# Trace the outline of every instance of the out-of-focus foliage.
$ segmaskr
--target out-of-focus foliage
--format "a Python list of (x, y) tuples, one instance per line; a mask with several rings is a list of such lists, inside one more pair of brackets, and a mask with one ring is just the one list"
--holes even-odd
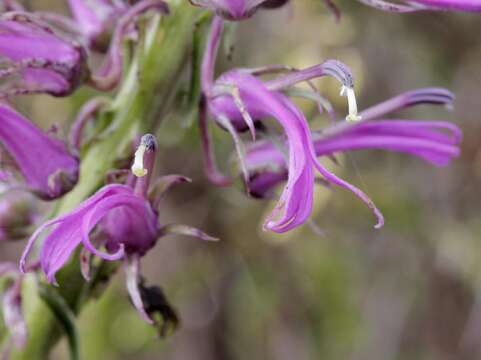
[[(225, 60), (219, 65), (223, 68), (281, 63), (302, 67), (334, 57), (352, 66), (361, 109), (408, 89), (434, 85), (450, 88), (457, 96), (454, 112), (424, 107), (412, 109), (404, 116), (453, 120), (464, 130), (462, 156), (447, 168), (435, 168), (408, 156), (376, 151), (349, 154), (331, 168), (366, 191), (385, 214), (386, 226), (374, 231), (372, 215), (349, 192), (318, 187), (313, 224), (283, 235), (266, 233), (261, 230), (262, 221), (272, 204), (246, 198), (240, 183), (231, 188), (219, 189), (208, 184), (202, 173), (199, 139), (195, 127), (183, 127), (185, 112), (169, 113), (158, 134), (160, 146), (159, 174), (180, 173), (195, 180), (191, 186), (178, 188), (166, 197), (161, 220), (201, 225), (210, 233), (222, 239), (220, 243), (207, 246), (188, 239), (166, 238), (146, 257), (143, 269), (150, 283), (160, 284), (181, 315), (181, 328), (168, 340), (158, 340), (155, 331), (142, 322), (128, 302), (125, 290), (114, 282), (100, 301), (92, 301), (82, 312), (80, 320), (80, 338), (84, 359), (185, 359), (208, 360), (245, 359), (350, 359), (354, 360), (425, 359), (479, 359), (481, 355), (481, 185), (481, 43), (477, 36), (481, 31), (481, 22), (476, 15), (446, 13), (386, 14), (363, 6), (352, 0), (337, 1), (343, 13), (339, 25), (319, 0), (295, 0), (291, 6), (272, 12), (262, 12), (237, 27), (232, 61)], [(72, 118), (74, 110), (83, 97), (82, 92), (73, 99), (61, 100), (41, 96), (22, 100), (22, 105), (46, 125)], [(338, 96), (338, 85), (323, 79), (319, 85), (324, 94), (336, 104), (339, 115), (345, 114), (345, 99)], [(227, 161), (233, 145), (225, 134), (216, 129), (215, 138), (220, 159)], [(2, 259), (16, 259), (21, 245), (1, 244)], [(319, 118), (313, 105), (306, 103), (304, 108), (316, 125), (324, 124), (328, 119)], [(60, 1), (38, 1), (40, 7), (63, 6)], [(65, 344), (61, 344), (54, 355), (59, 359), (66, 357)]]

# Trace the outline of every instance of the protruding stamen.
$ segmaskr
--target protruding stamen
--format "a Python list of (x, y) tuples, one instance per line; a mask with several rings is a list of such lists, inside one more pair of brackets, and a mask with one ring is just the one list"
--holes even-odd
[(349, 121), (357, 121), (361, 120), (361, 116), (358, 115), (358, 112), (356, 99), (354, 89), (353, 87), (342, 86), (340, 94), (342, 96), (346, 96), (348, 101), (348, 115), (346, 116), (346, 120)]
[(142, 177), (148, 174), (148, 170), (144, 166), (144, 157), (146, 151), (155, 151), (157, 145), (156, 140), (154, 136), (150, 134), (145, 134), (141, 139), (140, 145), (138, 147), (135, 153), (134, 162), (131, 168), (133, 174), (138, 177)]
[(131, 168), (133, 174), (137, 176), (138, 177), (142, 177), (146, 175), (147, 175), (148, 171), (144, 167), (143, 161), (144, 155), (146, 148), (145, 144), (140, 144), (135, 153), (134, 162)]

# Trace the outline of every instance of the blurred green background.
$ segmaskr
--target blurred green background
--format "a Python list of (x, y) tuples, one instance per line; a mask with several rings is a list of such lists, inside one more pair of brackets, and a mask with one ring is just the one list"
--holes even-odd
[[(232, 59), (220, 61), (219, 70), (237, 66), (251, 67), (282, 62), (300, 68), (334, 57), (350, 65), (356, 77), (358, 101), (361, 109), (407, 90), (429, 86), (445, 86), (456, 94), (455, 110), (422, 106), (397, 114), (399, 118), (452, 120), (463, 129), (462, 155), (446, 168), (436, 168), (414, 157), (380, 151), (367, 151), (347, 154), (333, 170), (368, 193), (385, 215), (386, 225), (380, 230), (373, 230), (374, 218), (358, 199), (344, 190), (317, 188), (312, 224), (282, 235), (263, 232), (262, 223), (273, 203), (246, 198), (240, 183), (230, 188), (215, 188), (203, 176), (199, 139), (195, 126), (185, 127), (184, 111), (168, 113), (158, 133), (161, 150), (157, 170), (159, 174), (177, 173), (192, 177), (194, 184), (178, 186), (167, 196), (161, 210), (161, 221), (192, 224), (222, 239), (220, 243), (205, 243), (181, 237), (163, 238), (143, 260), (143, 271), (149, 284), (160, 284), (181, 316), (181, 328), (169, 338), (159, 340), (154, 330), (142, 322), (129, 302), (120, 271), (101, 299), (90, 302), (79, 317), (83, 358), (88, 359), (144, 359), (195, 360), (266, 359), (284, 360), (301, 359), (397, 360), (406, 359), (481, 359), (481, 244), (478, 237), (481, 230), (481, 66), (481, 20), (477, 15), (448, 13), (388, 14), (361, 5), (353, 0), (336, 1), (343, 13), (339, 24), (319, 0), (297, 0), (281, 10), (261, 12), (236, 28)], [(30, 97), (22, 102), (23, 110), (44, 126), (71, 121), (77, 104), (89, 94), (84, 89), (72, 99), (55, 99), (45, 96)], [(334, 81), (319, 80), (319, 88), (336, 106), (339, 115), (346, 114), (346, 103)], [(215, 130), (216, 146), (222, 167), (229, 170), (228, 155), (233, 147), (227, 134)], [(1, 260), (17, 260), (24, 243), (1, 243)], [(35, 1), (35, 8), (65, 10), (64, 1)], [(299, 103), (316, 124), (325, 124), (312, 103)], [(55, 350), (53, 359), (67, 358), (64, 341)]]

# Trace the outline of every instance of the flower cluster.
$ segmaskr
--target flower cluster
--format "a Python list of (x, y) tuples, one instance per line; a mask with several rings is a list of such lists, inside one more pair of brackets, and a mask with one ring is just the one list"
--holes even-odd
[[(158, 288), (146, 287), (140, 274), (140, 259), (161, 237), (171, 234), (183, 234), (207, 240), (217, 240), (198, 230), (185, 225), (171, 224), (159, 225), (157, 208), (164, 193), (174, 184), (191, 180), (176, 174), (153, 179), (154, 160), (157, 144), (152, 134), (142, 137), (131, 172), (122, 184), (107, 184), (73, 210), (42, 225), (32, 234), (30, 230), (41, 218), (36, 199), (52, 201), (58, 199), (73, 189), (79, 181), (81, 147), (84, 139), (84, 128), (93, 117), (112, 103), (107, 97), (97, 97), (90, 100), (82, 107), (71, 127), (68, 142), (56, 136), (56, 128), (46, 131), (15, 109), (16, 97), (28, 94), (46, 94), (57, 97), (69, 96), (84, 84), (105, 92), (115, 88), (123, 78), (125, 40), (138, 40), (138, 20), (144, 13), (168, 14), (170, 8), (161, 0), (126, 1), (120, 0), (70, 0), (69, 4), (73, 18), (53, 13), (27, 11), (16, 1), (1, 1), (0, 26), (0, 77), (2, 81), (0, 87), (0, 139), (2, 155), (0, 178), (3, 195), (0, 199), (0, 235), (3, 240), (13, 240), (31, 236), (21, 261), (20, 272), (8, 263), (0, 263), (0, 275), (9, 276), (14, 281), (5, 288), (3, 304), (5, 321), (11, 328), (12, 337), (19, 347), (25, 343), (27, 333), (21, 310), (21, 287), (25, 272), (43, 270), (49, 282), (55, 283), (55, 274), (69, 259), (80, 244), (85, 247), (81, 252), (82, 272), (87, 280), (90, 276), (91, 253), (105, 260), (124, 260), (127, 276), (127, 287), (132, 301), (144, 319), (150, 323), (154, 323), (153, 314), (159, 310), (148, 301), (159, 300)], [(36, 241), (48, 227), (52, 230), (43, 240), (38, 260), (28, 265), (26, 260)], [(104, 61), (98, 69), (89, 67), (93, 53), (103, 53)], [(88, 237), (91, 232), (96, 232), (93, 241)], [(175, 313), (171, 311), (167, 316), (175, 319)]]
[[(169, 15), (169, 6), (162, 0), (68, 0), (71, 17), (51, 13), (26, 11), (19, 2), (6, 0), (0, 3), (0, 122), (1, 163), (0, 178), (2, 189), (28, 192), (25, 196), (6, 196), (0, 199), (0, 237), (4, 240), (30, 237), (20, 261), (20, 271), (8, 264), (0, 264), (0, 274), (10, 277), (3, 296), (4, 318), (17, 345), (25, 344), (27, 332), (21, 309), (21, 287), (25, 272), (41, 270), (49, 283), (56, 284), (56, 275), (79, 250), (82, 275), (90, 281), (94, 256), (104, 261), (122, 261), (126, 272), (126, 286), (132, 302), (145, 322), (155, 323), (153, 299), (166, 302), (159, 289), (146, 287), (140, 273), (140, 261), (161, 238), (170, 234), (188, 235), (205, 240), (218, 240), (197, 229), (186, 225), (161, 223), (158, 210), (162, 197), (172, 185), (191, 180), (178, 174), (154, 178), (155, 155), (158, 148), (156, 138), (150, 133), (139, 138), (138, 129), (123, 134), (137, 146), (130, 154), (131, 169), (121, 166), (111, 170), (125, 175), (120, 182), (97, 185), (76, 202), (76, 207), (43, 223), (31, 232), (40, 217), (30, 197), (51, 201), (58, 199), (76, 187), (80, 177), (85, 126), (95, 115), (113, 104), (108, 97), (94, 97), (85, 103), (71, 127), (68, 141), (57, 137), (54, 131), (44, 130), (16, 109), (15, 98), (28, 94), (45, 94), (57, 97), (69, 96), (83, 85), (105, 92), (115, 90), (122, 81), (124, 69), (128, 65), (125, 42), (138, 40), (138, 47), (157, 46), (139, 20), (143, 14), (154, 13), (150, 23), (158, 25), (158, 16)], [(200, 69), (199, 123), (206, 177), (215, 184), (223, 187), (232, 183), (232, 177), (224, 174), (217, 168), (209, 126), (209, 119), (232, 137), (242, 177), (248, 193), (257, 198), (273, 197), (279, 184), (283, 186), (275, 207), (263, 224), (266, 230), (282, 233), (304, 224), (312, 212), (315, 183), (332, 184), (351, 192), (367, 205), (376, 218), (376, 229), (384, 225), (384, 217), (368, 195), (324, 166), (319, 158), (325, 156), (335, 160), (336, 153), (364, 149), (381, 149), (411, 154), (437, 166), (445, 166), (459, 154), (461, 131), (456, 125), (441, 120), (387, 119), (386, 114), (419, 104), (453, 105), (454, 96), (447, 89), (427, 88), (409, 91), (362, 111), (358, 110), (353, 73), (347, 65), (336, 59), (329, 59), (303, 69), (277, 64), (256, 68), (234, 68), (216, 76), (215, 67), (226, 21), (241, 21), (254, 15), (258, 10), (278, 8), (289, 4), (289, 0), (190, 0), (193, 5), (207, 9), (212, 21)], [(416, 0), (393, 3), (382, 0), (358, 0), (368, 5), (388, 11), (446, 10), (481, 11), (480, 1)], [(338, 121), (330, 101), (318, 91), (312, 80), (330, 76), (339, 83), (340, 93), (347, 101), (347, 115)], [(313, 100), (333, 121), (329, 127), (313, 129), (292, 97), (302, 97)], [(324, 0), (324, 4), (339, 18), (339, 12), (333, 0)], [(27, 261), (38, 242), (39, 251), (34, 262)], [(92, 56), (102, 56), (101, 66), (93, 68)], [(282, 132), (271, 129), (267, 122), (274, 118)], [(175, 312), (170, 310), (165, 315), (177, 322)], [(241, 133), (249, 134), (251, 139), (246, 145)], [(301, 83), (307, 84), (310, 90), (298, 90)], [(140, 90), (141, 96), (156, 88)], [(135, 75), (140, 69), (131, 66)]]
[[(172, 175), (159, 178), (154, 185), (150, 187), (157, 145), (154, 135), (147, 134), (143, 136), (137, 150), (132, 168), (132, 174), (125, 184), (110, 184), (103, 187), (73, 210), (41, 225), (30, 238), (20, 263), (21, 270), (25, 271), (27, 258), (36, 240), (48, 227), (54, 227), (43, 240), (40, 255), (40, 264), (49, 281), (55, 283), (55, 274), (67, 261), (80, 244), (93, 254), (107, 261), (124, 260), (127, 276), (127, 287), (133, 303), (143, 318), (150, 323), (154, 322), (145, 311), (140, 292), (140, 257), (144, 256), (155, 244), (159, 238), (171, 234), (180, 234), (194, 236), (204, 240), (217, 240), (197, 229), (185, 225), (171, 224), (159, 225), (157, 208), (166, 190), (176, 183), (190, 181), (186, 177)], [(90, 264), (88, 256), (84, 256), (83, 276), (90, 280)], [(98, 226), (98, 231), (95, 245), (88, 235)], [(104, 246), (108, 252), (100, 251), (97, 246)]]
[[(264, 228), (280, 233), (285, 232), (305, 223), (311, 212), (313, 204), (313, 190), (316, 170), (327, 183), (336, 185), (351, 191), (371, 209), (377, 219), (376, 228), (383, 227), (384, 217), (372, 201), (363, 191), (334, 174), (319, 162), (318, 157), (340, 151), (374, 147), (409, 152), (428, 159), (435, 163), (445, 162), (445, 157), (457, 156), (460, 130), (456, 126), (443, 122), (400, 121), (386, 123), (383, 119), (374, 123), (368, 120), (377, 119), (390, 111), (417, 103), (451, 103), (452, 95), (444, 89), (426, 89), (409, 92), (358, 114), (353, 75), (348, 66), (337, 60), (331, 60), (303, 69), (297, 69), (284, 65), (270, 65), (255, 69), (241, 68), (229, 70), (215, 79), (214, 72), (216, 58), (225, 20), (220, 16), (214, 16), (204, 56), (201, 75), (203, 96), (201, 100), (199, 122), (202, 135), (206, 174), (211, 181), (219, 185), (230, 184), (230, 178), (222, 174), (216, 167), (206, 119), (211, 116), (220, 127), (230, 133), (234, 140), (241, 170), (248, 192), (261, 196), (270, 190), (273, 185), (285, 180), (285, 185), (276, 206), (264, 223)], [(342, 95), (346, 96), (348, 101), (348, 113), (344, 122), (331, 128), (312, 131), (306, 118), (289, 96), (289, 90), (294, 90), (297, 84), (307, 82), (312, 91), (302, 94), (317, 101), (320, 108), (324, 108), (334, 117), (329, 101), (320, 95), (310, 80), (330, 75), (340, 82)], [(270, 133), (263, 122), (272, 117), (283, 127), (284, 135), (278, 142), (284, 145), (281, 152), (273, 143), (262, 140), (256, 142), (256, 134), (259, 128), (265, 133)], [(248, 130), (254, 140), (247, 151), (238, 133)], [(456, 134), (453, 138), (439, 132), (440, 128), (448, 128)], [(450, 147), (447, 154), (436, 153), (442, 145)], [(278, 74), (273, 78), (262, 80), (263, 74)], [(225, 4), (235, 5), (233, 1), (223, 4), (221, 14), (225, 13)], [(431, 143), (420, 143), (429, 139)], [(334, 132), (335, 136), (325, 135)]]
[[(450, 106), (453, 99), (452, 94), (447, 90), (435, 88), (426, 88), (407, 92), (361, 112), (363, 121), (353, 124), (340, 123), (314, 133), (313, 140), (316, 157), (331, 156), (341, 152), (368, 149), (380, 149), (410, 154), (418, 157), (436, 166), (447, 166), (453, 158), (459, 155), (459, 145), (461, 138), (461, 131), (455, 124), (444, 121), (400, 120), (382, 120), (382, 116), (401, 108), (421, 104), (438, 104)], [(288, 171), (282, 146), (276, 144), (282, 144), (282, 138), (275, 141), (269, 140), (259, 141), (248, 145), (245, 162), (249, 173), (248, 189), (251, 195), (258, 198), (272, 197), (276, 185), (288, 179)]]

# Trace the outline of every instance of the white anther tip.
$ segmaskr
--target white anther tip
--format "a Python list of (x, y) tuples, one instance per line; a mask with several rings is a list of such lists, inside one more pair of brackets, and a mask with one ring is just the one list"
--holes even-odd
[(143, 164), (143, 160), (144, 154), (146, 150), (146, 146), (142, 144), (137, 148), (137, 149), (135, 153), (134, 162), (131, 168), (132, 173), (137, 177), (141, 177), (145, 176), (148, 172), (145, 168)]

